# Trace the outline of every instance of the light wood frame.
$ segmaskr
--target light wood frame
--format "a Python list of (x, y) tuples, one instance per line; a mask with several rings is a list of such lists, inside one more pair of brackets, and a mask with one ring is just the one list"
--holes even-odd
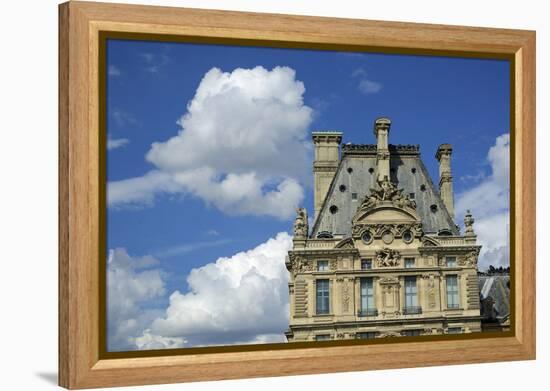
[[(254, 377), (321, 373), (531, 359), (535, 356), (535, 32), (528, 31), (281, 15), (81, 2), (69, 2), (59, 6), (59, 325), (59, 384), (70, 389)], [(509, 58), (512, 63), (512, 131), (511, 213), (514, 223), (511, 230), (511, 249), (515, 261), (511, 280), (514, 293), (512, 332), (504, 337), (403, 342), (381, 344), (242, 351), (164, 356), (104, 359), (99, 356), (99, 304), (100, 208), (101, 173), (99, 128), (98, 38), (101, 31), (162, 34), (220, 40), (225, 39), (243, 42), (269, 42), (278, 46), (339, 48), (346, 50)]]

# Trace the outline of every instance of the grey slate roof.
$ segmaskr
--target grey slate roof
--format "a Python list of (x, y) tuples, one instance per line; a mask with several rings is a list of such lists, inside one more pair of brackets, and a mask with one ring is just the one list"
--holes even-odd
[(509, 275), (496, 275), (492, 276), (479, 276), (478, 278), (480, 294), (481, 308), (481, 313), (484, 321), (500, 321), (508, 317), (510, 313), (510, 300)]
[[(312, 228), (311, 237), (316, 237), (318, 232), (327, 231), (335, 235), (351, 236), (351, 221), (364, 196), (370, 192), (370, 188), (376, 188), (376, 145), (372, 144), (363, 145), (351, 144), (344, 144), (342, 148), (342, 156), (336, 173), (320, 211)], [(418, 145), (393, 145), (389, 144), (391, 180), (406, 194), (414, 193), (414, 198), (417, 205), (417, 211), (422, 221), (424, 232), (428, 234), (436, 234), (443, 229), (450, 230), (453, 235), (459, 235), (457, 227), (452, 220), (435, 187), (421, 158)], [(335, 214), (330, 213), (329, 209), (333, 204), (339, 209)], [(352, 200), (352, 193), (357, 193), (357, 200)], [(436, 206), (435, 213), (431, 209), (432, 204)], [(345, 186), (345, 191), (340, 190), (341, 185)], [(347, 171), (351, 168), (352, 172)]]

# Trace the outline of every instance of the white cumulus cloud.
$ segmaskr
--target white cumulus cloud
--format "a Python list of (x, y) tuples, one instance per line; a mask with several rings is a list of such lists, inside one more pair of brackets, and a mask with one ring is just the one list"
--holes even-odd
[(510, 172), (510, 164), (509, 160), (510, 152), (510, 139), (509, 134), (504, 134), (496, 138), (495, 144), (489, 150), (487, 158), (491, 168), (491, 174), (487, 176), (476, 186), (462, 193), (457, 195), (456, 212), (457, 218), (461, 219), (469, 208), (476, 219), (474, 229), (482, 246), (479, 262), (479, 269), (484, 270), (490, 265), (507, 267), (510, 261), (509, 252), (509, 204), (510, 186), (509, 182)]
[[(311, 148), (307, 135), (314, 111), (303, 103), (304, 85), (295, 76), (295, 71), (287, 67), (276, 67), (270, 71), (260, 66), (252, 69), (236, 69), (231, 72), (224, 72), (214, 67), (204, 75), (192, 100), (188, 103), (186, 113), (177, 121), (181, 128), (178, 134), (164, 142), (154, 142), (145, 159), (155, 166), (155, 170), (141, 178), (133, 178), (109, 184), (109, 205), (139, 202), (153, 202), (155, 194), (163, 192), (178, 192), (192, 194), (225, 213), (234, 214), (270, 215), (282, 218), (293, 216), (295, 207), (303, 200), (304, 192), (300, 182), (307, 178)], [(136, 185), (139, 189), (137, 196), (135, 192)]]
[(145, 305), (158, 298), (162, 297), (166, 291), (161, 269), (155, 267), (159, 262), (151, 256), (137, 257), (131, 257), (124, 248), (118, 248), (110, 251), (107, 262), (107, 307), (108, 347), (110, 351), (135, 349), (133, 339), (143, 333), (144, 327), (159, 315), (158, 311), (145, 309)]
[(176, 291), (171, 294), (169, 306), (162, 315), (153, 321), (135, 341), (136, 347), (140, 349), (159, 348), (247, 343), (286, 342), (283, 332), (288, 328), (289, 305), (288, 290), (288, 272), (285, 267), (284, 260), (288, 250), (292, 248), (292, 237), (285, 233), (280, 233), (273, 238), (249, 251), (238, 253), (229, 258), (223, 257), (214, 262), (192, 270), (187, 279), (189, 290), (186, 294)]

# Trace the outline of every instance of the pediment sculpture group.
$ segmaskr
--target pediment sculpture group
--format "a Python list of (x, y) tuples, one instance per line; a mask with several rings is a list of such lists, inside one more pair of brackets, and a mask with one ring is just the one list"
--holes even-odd
[(399, 189), (386, 177), (378, 182), (379, 189), (370, 188), (370, 194), (364, 198), (359, 209), (360, 212), (367, 210), (375, 206), (380, 202), (385, 201), (391, 201), (396, 207), (403, 208), (407, 207), (409, 208), (416, 209), (416, 203), (410, 199), (408, 195), (403, 194), (403, 189)]

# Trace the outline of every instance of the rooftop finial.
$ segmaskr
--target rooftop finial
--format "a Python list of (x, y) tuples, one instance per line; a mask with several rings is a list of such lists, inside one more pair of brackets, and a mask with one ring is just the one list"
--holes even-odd
[(475, 233), (473, 229), (473, 225), (475, 221), (471, 213), (468, 209), (464, 218), (465, 230), (465, 236), (475, 236)]

